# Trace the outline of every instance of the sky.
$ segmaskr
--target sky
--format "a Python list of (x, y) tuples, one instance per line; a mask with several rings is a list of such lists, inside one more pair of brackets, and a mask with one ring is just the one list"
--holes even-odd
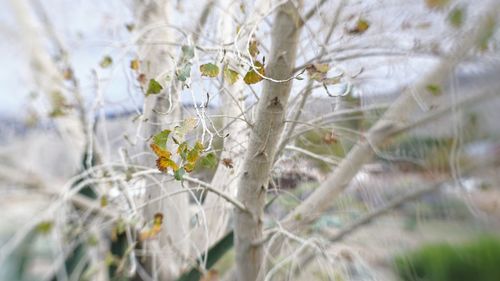
[[(30, 3), (42, 3), (57, 33), (63, 38), (65, 46), (70, 52), (70, 61), (76, 76), (80, 80), (82, 93), (88, 104), (92, 104), (98, 97), (103, 97), (105, 109), (113, 111), (141, 107), (142, 97), (137, 88), (133, 86), (129, 65), (136, 49), (128, 43), (131, 37), (124, 24), (133, 22), (133, 14), (127, 1), (119, 0), (29, 0)], [(381, 50), (387, 50), (387, 46), (397, 45), (402, 48), (411, 48), (419, 44), (425, 45), (446, 27), (442, 14), (426, 9), (422, 1), (414, 1), (402, 7), (399, 0), (370, 0), (366, 1), (350, 1), (351, 5), (345, 12), (346, 17), (334, 34), (332, 46), (356, 46), (361, 48), (365, 45), (379, 46)], [(47, 107), (47, 103), (30, 101), (30, 95), (36, 91), (31, 72), (27, 48), (22, 43), (23, 35), (17, 27), (16, 18), (11, 6), (11, 0), (0, 1), (0, 51), (4, 67), (0, 69), (0, 115), (17, 116), (28, 108), (30, 104), (36, 106)], [(340, 62), (332, 66), (352, 74), (363, 70), (356, 91), (363, 95), (393, 92), (406, 83), (417, 78), (436, 62), (435, 58), (426, 55), (416, 56), (385, 57), (370, 57), (355, 61)], [(319, 48), (324, 30), (316, 30), (325, 21), (330, 21), (333, 10), (326, 7), (310, 24), (303, 32), (302, 37), (311, 43), (303, 52), (307, 55), (299, 60), (315, 54)], [(181, 13), (174, 14), (174, 24), (181, 27), (192, 26), (200, 10), (200, 1), (182, 1)], [(348, 25), (350, 15), (365, 17), (371, 22), (369, 32), (358, 37), (346, 36), (345, 31)], [(106, 55), (111, 55), (114, 60), (112, 67), (105, 69), (99, 68), (99, 61)], [(193, 84), (193, 91), (198, 93), (211, 87), (203, 79), (201, 83)], [(439, 38), (442, 50), (446, 51), (450, 40), (446, 36)], [(270, 27), (263, 22), (259, 32), (266, 37), (265, 30)], [(218, 19), (213, 17), (208, 22), (214, 27)], [(296, 88), (302, 85), (307, 81), (295, 81)], [(253, 87), (256, 92), (260, 92), (260, 84)], [(306, 2), (306, 11), (312, 6), (311, 2)], [(98, 90), (94, 73), (99, 77)], [(367, 10), (369, 13), (359, 15), (359, 11)], [(205, 33), (218, 32), (209, 28)], [(405, 26), (414, 26), (409, 30), (404, 31)], [(190, 102), (190, 95), (186, 95), (185, 101)], [(225, 8), (216, 6), (219, 12)]]

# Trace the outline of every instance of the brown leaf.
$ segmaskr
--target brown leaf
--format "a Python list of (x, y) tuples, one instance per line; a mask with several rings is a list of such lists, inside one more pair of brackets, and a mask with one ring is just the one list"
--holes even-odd
[(233, 160), (229, 158), (226, 158), (222, 159), (222, 164), (226, 167), (232, 169), (233, 167)]
[(200, 280), (201, 281), (218, 281), (220, 280), (218, 271), (214, 269), (210, 269)]
[(326, 144), (333, 144), (337, 143), (337, 140), (336, 136), (332, 133), (329, 133), (325, 134), (323, 138), (323, 142)]

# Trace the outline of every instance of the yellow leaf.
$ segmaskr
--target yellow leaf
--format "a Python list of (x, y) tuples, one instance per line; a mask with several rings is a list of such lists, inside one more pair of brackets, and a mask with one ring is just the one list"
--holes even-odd
[(260, 52), (258, 49), (258, 41), (254, 40), (253, 40), (249, 42), (248, 50), (250, 54), (254, 59)]
[(189, 173), (193, 171), (195, 167), (194, 163), (187, 163), (185, 164), (184, 165), (184, 170)]
[(190, 163), (194, 163), (198, 160), (199, 156), (199, 151), (195, 149), (193, 149), (188, 152), (186, 160)]
[[(254, 84), (260, 82), (265, 74), (264, 66), (260, 62), (256, 61), (254, 62), (254, 66), (258, 71), (258, 73), (252, 68), (249, 69), (244, 78), (244, 82), (247, 84)], [(260, 73), (261, 75), (257, 74)]]
[(157, 144), (153, 143), (149, 145), (151, 146), (150, 147), (153, 151), (158, 157), (169, 158), (171, 157), (171, 152), (168, 151), (168, 150), (160, 148)]
[(360, 18), (356, 23), (355, 27), (347, 31), (350, 33), (353, 34), (360, 34), (365, 32), (370, 26), (369, 22), (367, 20), (363, 19)]
[(204, 147), (202, 143), (199, 141), (197, 141), (194, 146), (194, 150), (195, 149), (201, 152), (202, 150), (203, 152)]
[(156, 165), (159, 171), (164, 172), (168, 170), (168, 168), (171, 168), (174, 172), (178, 170), (178, 166), (174, 161), (169, 158), (161, 157), (159, 157), (156, 161)]
[(140, 63), (138, 59), (135, 59), (131, 61), (130, 64), (130, 68), (135, 71), (138, 71), (140, 66)]

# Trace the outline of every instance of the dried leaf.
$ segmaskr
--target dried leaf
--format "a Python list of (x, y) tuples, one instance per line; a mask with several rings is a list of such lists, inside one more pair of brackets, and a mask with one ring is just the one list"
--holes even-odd
[(310, 78), (310, 79), (315, 80), (319, 82), (325, 80), (327, 72), (329, 71), (329, 66), (328, 64), (314, 63), (315, 64), (311, 64), (306, 67), (306, 70)]
[(153, 151), (158, 157), (170, 158), (171, 156), (171, 151), (170, 153), (167, 149), (163, 149), (158, 145), (154, 143), (153, 143), (149, 145), (151, 146), (150, 147)]
[[(258, 71), (258, 73), (256, 73), (254, 69), (252, 68), (249, 69), (244, 78), (244, 82), (247, 84), (254, 84), (260, 82), (265, 74), (265, 72), (263, 64), (257, 61), (254, 62), (254, 66)], [(259, 72), (261, 75), (258, 74)]]
[(143, 73), (142, 73), (138, 75), (137, 80), (141, 85), (145, 85), (147, 81), (146, 75)]
[(229, 158), (226, 158), (222, 159), (222, 164), (226, 167), (232, 169), (233, 167), (233, 160)]
[(164, 172), (165, 172), (169, 169), (167, 168), (171, 168), (174, 173), (179, 169), (178, 165), (172, 160), (169, 158), (163, 157), (159, 157), (156, 162), (156, 165), (159, 171)]
[(323, 138), (323, 142), (326, 144), (333, 144), (337, 143), (337, 140), (336, 136), (332, 133), (329, 133), (325, 134)]
[(213, 77), (211, 78), (217, 77), (217, 76), (219, 73), (219, 67), (216, 65), (212, 63), (208, 63), (200, 66), (200, 71), (202, 75), (202, 76)]

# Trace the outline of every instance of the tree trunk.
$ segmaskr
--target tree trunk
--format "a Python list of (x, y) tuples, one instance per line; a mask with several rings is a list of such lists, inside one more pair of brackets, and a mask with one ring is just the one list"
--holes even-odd
[[(166, 25), (170, 22), (169, 14), (173, 8), (169, 0), (159, 1), (137, 1), (137, 13), (139, 29), (147, 29), (151, 26), (159, 26), (147, 32), (143, 40), (146, 44), (139, 51), (139, 57), (141, 61), (141, 73), (145, 74), (148, 79), (153, 78), (164, 84), (164, 90), (159, 94), (145, 97), (143, 111), (143, 118), (144, 126), (140, 133), (145, 139), (165, 129), (171, 129), (175, 126), (174, 122), (178, 122), (182, 119), (179, 101), (179, 92), (181, 88), (179, 81), (172, 79), (169, 85), (165, 85), (162, 73), (174, 73), (176, 64), (175, 60), (170, 58), (175, 58), (176, 50), (167, 45), (151, 45), (146, 42), (151, 41), (176, 41), (171, 28)], [(161, 212), (164, 216), (162, 230), (159, 236), (159, 246), (146, 247), (147, 255), (150, 256), (147, 271), (154, 276), (159, 273), (162, 279), (170, 280), (177, 276), (183, 260), (175, 255), (179, 252), (186, 255), (189, 245), (185, 238), (189, 231), (189, 194), (185, 193), (180, 194), (173, 198), (166, 197), (160, 200), (155, 200), (168, 193), (183, 189), (180, 182), (172, 179), (163, 180), (165, 176), (160, 174), (155, 181), (146, 180), (146, 192), (144, 198), (146, 202), (153, 200), (144, 209), (143, 214), (145, 221), (152, 221), (155, 213)], [(140, 142), (138, 147), (139, 151), (150, 151), (148, 142)], [(142, 161), (145, 166), (154, 166), (154, 159), (148, 157)]]
[[(248, 208), (249, 212), (243, 212), (235, 209), (235, 241), (237, 280), (246, 281), (262, 280), (264, 273), (262, 272), (263, 246), (255, 243), (262, 239), (263, 217), (263, 209), (265, 204), (269, 175), (278, 144), (284, 125), (284, 118), (292, 84), (292, 80), (278, 83), (265, 80), (263, 90), (258, 106), (256, 120), (251, 133), (249, 145), (243, 164), (243, 174), (239, 177), (237, 198)], [(277, 13), (272, 28), (272, 44), (266, 74), (269, 78), (282, 80), (290, 78), (293, 74), (301, 21), (296, 7), (289, 1), (277, 8)]]
[[(245, 149), (244, 145), (248, 132), (248, 126), (244, 121), (236, 118), (244, 118), (244, 116), (239, 116), (245, 112), (244, 90), (244, 82), (240, 79), (233, 84), (224, 81), (221, 88), (222, 96), (221, 114), (224, 116), (222, 127), (227, 129), (221, 133), (228, 136), (223, 139), (223, 149), (219, 158), (220, 161), (212, 181), (212, 186), (228, 194), (235, 195), (237, 186), (237, 178), (241, 171), (242, 161), (237, 158), (244, 153)], [(209, 233), (209, 245), (220, 239), (227, 231), (227, 226), (232, 205), (216, 194), (208, 193), (204, 203)], [(220, 41), (222, 43), (232, 42), (236, 33), (236, 23), (231, 16), (239, 10), (239, 5), (231, 0), (219, 0), (219, 6), (228, 8), (221, 16), (220, 31), (221, 36)], [(238, 60), (233, 53), (226, 53), (226, 63), (233, 69), (237, 69)], [(230, 159), (232, 162), (232, 168), (223, 164), (223, 159)]]

